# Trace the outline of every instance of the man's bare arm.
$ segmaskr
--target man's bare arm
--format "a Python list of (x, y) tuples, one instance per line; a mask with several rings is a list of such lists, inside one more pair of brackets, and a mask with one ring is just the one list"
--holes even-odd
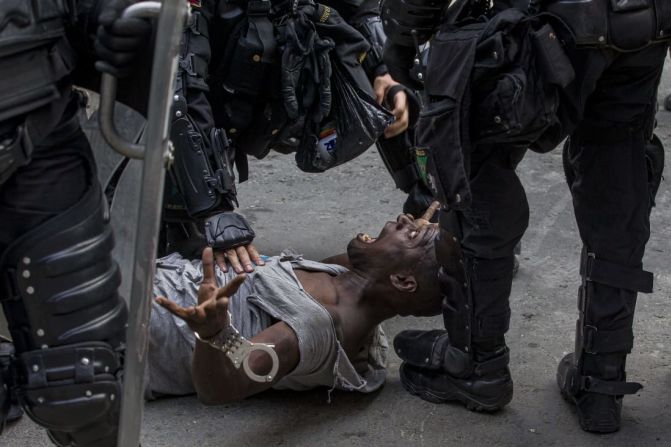
[[(192, 363), (192, 377), (200, 400), (204, 403), (214, 405), (238, 400), (268, 388), (295, 368), (300, 357), (297, 336), (289, 326), (281, 321), (266, 329), (252, 338), (252, 342), (275, 344), (275, 350), (279, 359), (278, 371), (271, 383), (260, 383), (250, 380), (242, 369), (236, 369), (225, 353), (202, 342), (197, 342)], [(202, 340), (212, 339), (230, 326), (228, 310), (229, 299), (246, 279), (245, 275), (239, 275), (222, 287), (217, 286), (214, 268), (214, 257), (212, 249), (208, 247), (202, 253), (203, 279), (198, 290), (198, 305), (184, 308), (165, 297), (157, 297), (156, 302), (187, 323), (190, 329), (197, 333)], [(256, 374), (266, 373), (271, 370), (272, 360), (267, 354), (254, 350), (249, 360), (249, 365)]]
[[(279, 369), (272, 382), (261, 383), (250, 380), (241, 368), (236, 369), (230, 359), (221, 351), (211, 347), (204, 343), (197, 343), (192, 362), (192, 373), (194, 384), (199, 400), (206, 405), (218, 405), (233, 402), (268, 389), (283, 377), (295, 369), (300, 358), (297, 337), (293, 330), (284, 322), (279, 322), (262, 331), (250, 340), (255, 343), (267, 343), (274, 344), (279, 361)], [(270, 371), (272, 364), (271, 358), (263, 352), (255, 351), (250, 356), (249, 365), (255, 373), (261, 375)]]

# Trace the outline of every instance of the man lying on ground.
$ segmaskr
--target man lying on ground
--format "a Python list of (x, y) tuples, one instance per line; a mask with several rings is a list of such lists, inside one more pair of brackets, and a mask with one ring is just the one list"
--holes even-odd
[[(309, 261), (288, 253), (270, 259), (245, 276), (215, 269), (211, 249), (205, 249), (202, 261), (188, 261), (174, 254), (158, 261), (154, 292), (156, 299), (151, 320), (148, 389), (151, 395), (197, 393), (200, 400), (208, 404), (219, 404), (241, 399), (269, 388), (303, 390), (320, 386), (365, 392), (376, 390), (385, 382), (387, 344), (379, 324), (386, 319), (399, 315), (431, 316), (441, 313), (441, 298), (435, 279), (437, 266), (435, 244), (440, 245), (439, 255), (453, 260), (455, 274), (460, 274), (460, 249), (448, 233), (436, 239), (439, 231), (436, 225), (403, 214), (394, 222), (388, 222), (376, 239), (361, 233), (347, 245), (347, 257), (335, 257), (348, 266)], [(253, 343), (273, 343), (279, 359), (279, 370), (271, 382), (262, 383), (251, 381), (241, 369), (236, 369), (225, 353), (195, 340), (194, 331), (203, 339), (211, 338), (229, 326), (227, 310), (231, 313), (234, 326)], [(266, 353), (253, 353), (250, 359), (251, 370), (264, 375), (271, 368), (271, 359)]]

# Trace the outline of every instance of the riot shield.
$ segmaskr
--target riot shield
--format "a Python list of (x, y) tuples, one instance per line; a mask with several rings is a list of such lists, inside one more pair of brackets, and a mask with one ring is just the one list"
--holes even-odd
[[(80, 112), (80, 123), (89, 141), (95, 157), (98, 176), (110, 209), (110, 223), (114, 231), (115, 241), (112, 255), (119, 265), (122, 278), (119, 293), (129, 303), (131, 292), (131, 280), (133, 265), (132, 261), (134, 254), (136, 225), (138, 221), (140, 190), (142, 175), (142, 161), (128, 158), (114, 151), (105, 141), (100, 131), (98, 103), (97, 93), (89, 92), (89, 101), (85, 112)], [(129, 107), (117, 103), (114, 112), (114, 120), (124, 138), (135, 143), (144, 143), (145, 117)]]
[[(117, 251), (123, 264), (132, 266), (132, 273), (125, 272), (126, 285), (130, 279), (129, 314), (124, 372), (123, 396), (119, 426), (118, 447), (139, 446), (144, 399), (144, 376), (153, 279), (163, 196), (165, 169), (172, 161), (172, 148), (168, 137), (169, 117), (171, 110), (178, 52), (182, 31), (189, 18), (188, 3), (183, 0), (142, 1), (124, 10), (124, 16), (145, 17), (152, 18), (158, 16), (147, 111), (147, 120), (142, 139), (128, 137), (119, 132), (115, 116), (116, 79), (107, 73), (101, 76), (99, 119), (100, 130), (107, 143), (116, 151), (126, 157), (141, 160), (141, 173), (134, 166), (140, 162), (123, 160), (116, 163), (112, 160), (101, 160), (97, 163), (108, 171), (99, 173), (106, 183), (106, 188), (115, 188), (114, 192), (121, 195), (124, 187), (128, 186), (127, 197), (137, 193), (137, 200), (134, 205), (127, 203), (124, 207), (112, 200), (113, 220), (125, 219), (123, 223), (114, 228), (117, 235), (125, 236), (126, 231), (134, 235), (133, 245), (120, 246), (122, 252)], [(122, 176), (140, 174), (139, 190), (132, 191), (132, 179), (126, 182), (117, 182)]]

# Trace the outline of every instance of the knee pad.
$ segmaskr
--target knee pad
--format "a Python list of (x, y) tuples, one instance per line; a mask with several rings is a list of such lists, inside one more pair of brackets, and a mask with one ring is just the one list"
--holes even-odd
[(86, 194), (71, 208), (25, 234), (8, 247), (0, 261), (0, 266), (5, 273), (0, 280), (3, 304), (17, 353), (87, 341), (104, 341), (116, 347), (124, 341), (127, 310), (124, 300), (118, 296), (117, 289), (120, 283), (120, 276), (118, 266), (111, 257), (113, 238), (99, 185), (96, 181)]

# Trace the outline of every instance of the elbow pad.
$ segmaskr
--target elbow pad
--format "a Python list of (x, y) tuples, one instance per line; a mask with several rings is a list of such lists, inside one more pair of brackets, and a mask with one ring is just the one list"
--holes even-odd
[(222, 129), (212, 129), (208, 139), (202, 134), (187, 114), (187, 106), (181, 95), (174, 105), (174, 114), (177, 118), (173, 120), (171, 128), (171, 139), (175, 147), (175, 160), (169, 172), (182, 199), (189, 215), (194, 218), (206, 217), (214, 213), (233, 209), (237, 204), (235, 182), (235, 176), (233, 170), (235, 151), (228, 143), (228, 139)]
[(387, 38), (394, 44), (413, 48), (427, 42), (440, 22), (443, 10), (448, 6), (450, 0), (382, 0), (382, 22)]

